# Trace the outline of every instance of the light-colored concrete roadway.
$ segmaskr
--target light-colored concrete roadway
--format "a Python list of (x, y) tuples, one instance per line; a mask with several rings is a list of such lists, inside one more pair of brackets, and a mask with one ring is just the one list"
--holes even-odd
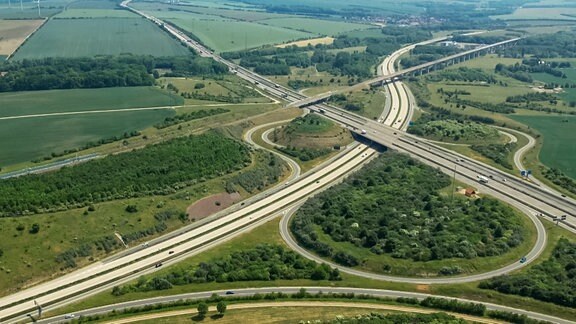
[[(231, 233), (240, 234), (252, 223), (283, 210), (323, 188), (364, 162), (375, 152), (371, 149), (363, 146), (356, 150), (351, 150), (345, 155), (328, 166), (293, 183), (251, 205), (210, 222), (208, 226), (199, 227), (148, 248), (142, 249), (120, 258), (94, 264), (53, 280), (0, 299), (0, 321), (4, 321), (12, 316), (27, 312), (34, 308), (33, 299), (42, 305), (48, 305), (110, 282), (115, 282), (136, 272), (151, 268), (157, 265), (202, 246), (220, 237)], [(175, 253), (169, 254), (169, 250)]]
[[(296, 308), (302, 307), (311, 308), (353, 308), (373, 311), (390, 311), (407, 313), (430, 314), (439, 312), (439, 310), (384, 304), (353, 302), (323, 301), (308, 301), (303, 300), (299, 301), (286, 301), (268, 302), (246, 303), (236, 303), (227, 305), (227, 311), (266, 308), (283, 308), (287, 307)], [(103, 323), (110, 324), (122, 324), (146, 321), (170, 317), (183, 316), (194, 316), (198, 314), (197, 309), (188, 309), (186, 310), (158, 312), (144, 315), (135, 315), (131, 317), (114, 320)], [(458, 318), (471, 322), (477, 323), (498, 324), (504, 324), (505, 322), (479, 317), (457, 313), (443, 312)], [(209, 312), (217, 312), (217, 306), (209, 306)]]
[[(396, 291), (390, 290), (374, 289), (323, 287), (304, 287), (308, 293), (314, 294), (319, 292), (328, 293), (336, 293), (340, 294), (344, 293), (363, 294), (380, 297), (397, 298), (416, 298), (420, 300), (429, 297), (441, 297), (458, 300), (462, 302), (469, 302), (484, 304), (488, 310), (492, 310), (509, 312), (527, 316), (534, 319), (553, 323), (568, 324), (573, 322), (554, 316), (534, 312), (522, 309), (503, 306), (495, 304), (464, 299), (420, 293)], [(204, 299), (209, 298), (215, 293), (226, 298), (226, 290), (219, 290), (217, 291), (211, 291), (159, 297), (127, 302), (84, 310), (73, 314), (77, 317), (84, 315), (90, 315), (107, 313), (111, 311), (156, 304), (188, 299)], [(269, 287), (263, 288), (234, 289), (234, 296), (251, 296), (258, 293), (263, 294), (275, 292), (280, 292), (288, 294), (293, 294), (300, 291), (300, 287)], [(61, 322), (65, 319), (63, 315), (47, 319), (38, 321), (40, 324)]]

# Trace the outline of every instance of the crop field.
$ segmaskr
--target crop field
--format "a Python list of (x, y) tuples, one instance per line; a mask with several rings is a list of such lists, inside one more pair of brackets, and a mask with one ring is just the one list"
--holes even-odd
[(278, 27), (240, 21), (197, 21), (179, 18), (169, 20), (173, 23), (197, 36), (204, 44), (218, 52), (235, 51), (247, 48), (253, 48), (268, 44), (277, 44), (296, 40), (304, 38), (310, 38), (315, 36), (314, 34)]
[(4, 166), (43, 157), (52, 153), (81, 146), (87, 142), (115, 136), (120, 136), (125, 132), (144, 129), (174, 114), (173, 110), (167, 109), (70, 115), (15, 119), (1, 119), (4, 117), (46, 113), (121, 109), (139, 107), (169, 106), (183, 102), (181, 98), (171, 96), (155, 88), (138, 87), (130, 88), (62, 90), (10, 93), (1, 94), (0, 121), (0, 165)]
[(576, 8), (565, 8), (558, 7), (554, 8), (520, 8), (513, 12), (512, 14), (506, 15), (493, 16), (492, 18), (504, 20), (529, 20), (533, 19), (538, 20), (544, 19), (549, 20), (576, 20)]
[(116, 1), (112, 0), (84, 0), (80, 1), (74, 1), (69, 4), (66, 8), (69, 9), (113, 9), (118, 7), (118, 3)]
[(22, 46), (15, 54), (14, 59), (31, 59), (45, 57), (75, 57), (99, 55), (111, 55), (125, 53), (130, 53), (143, 55), (170, 56), (186, 55), (189, 51), (176, 41), (171, 38), (155, 25), (142, 18), (127, 19), (105, 18), (95, 18), (93, 19), (63, 19), (51, 20)]
[(121, 136), (125, 133), (146, 128), (170, 116), (174, 115), (174, 111), (170, 109), (163, 109), (159, 110), (150, 110), (61, 116), (53, 116), (38, 118), (31, 118), (11, 120), (0, 120), (0, 144), (0, 150), (2, 154), (0, 158), (0, 165), (9, 165), (47, 156), (54, 152), (61, 152), (66, 149), (78, 148), (91, 141), (95, 142), (101, 139), (116, 136)]
[(574, 179), (576, 179), (576, 143), (574, 140), (574, 130), (576, 123), (576, 117), (572, 116), (512, 116), (510, 117), (539, 131), (543, 135), (544, 141), (539, 157), (540, 161), (549, 167), (554, 167), (559, 169)]
[(233, 10), (213, 8), (196, 7), (192, 7), (188, 9), (194, 12), (203, 14), (219, 16), (238, 20), (251, 21), (258, 21), (260, 20), (277, 18), (294, 17), (293, 15), (270, 13), (261, 11), (245, 10)]
[(303, 18), (279, 18), (275, 19), (268, 19), (260, 22), (269, 25), (304, 31), (321, 35), (333, 36), (344, 32), (348, 32), (354, 30), (358, 30), (367, 29), (371, 27), (370, 25), (343, 22), (317, 19)]
[(127, 10), (100, 9), (69, 9), (59, 14), (54, 17), (58, 19), (69, 18), (138, 18), (137, 15)]
[(172, 95), (157, 88), (151, 87), (127, 87), (121, 88), (81, 89), (20, 92), (0, 93), (0, 100), (3, 104), (0, 108), (0, 118), (10, 116), (21, 116), (25, 115), (96, 110), (110, 110), (130, 108), (172, 106), (181, 104), (183, 101), (181, 97)]
[(36, 28), (42, 24), (43, 20), (0, 20), (0, 55), (7, 55), (11, 54), (15, 50), (16, 50), (28, 35), (33, 32)]

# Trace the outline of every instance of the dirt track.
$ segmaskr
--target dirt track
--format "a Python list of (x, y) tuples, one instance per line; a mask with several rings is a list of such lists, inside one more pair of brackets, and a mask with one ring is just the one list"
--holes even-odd
[[(259, 308), (280, 307), (335, 307), (358, 308), (377, 310), (384, 310), (426, 314), (440, 312), (437, 310), (381, 304), (346, 302), (333, 302), (329, 301), (325, 302), (315, 301), (290, 301), (286, 302), (272, 302), (256, 303), (236, 304), (228, 305), (226, 310), (233, 310)], [(136, 316), (108, 322), (108, 324), (117, 324), (130, 323), (147, 320), (169, 317), (187, 315), (194, 315), (198, 312), (194, 310), (181, 310), (179, 311), (173, 311)], [(471, 322), (482, 323), (505, 323), (499, 321), (467, 315), (445, 312), (451, 315)], [(216, 307), (210, 305), (209, 312), (216, 312)]]

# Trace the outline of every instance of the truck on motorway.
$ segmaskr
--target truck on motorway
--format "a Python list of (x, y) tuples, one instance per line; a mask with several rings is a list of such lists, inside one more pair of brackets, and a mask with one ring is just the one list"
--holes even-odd
[(481, 175), (477, 175), (477, 178), (480, 183), (487, 183), (489, 182), (488, 178), (485, 178), (487, 177)]

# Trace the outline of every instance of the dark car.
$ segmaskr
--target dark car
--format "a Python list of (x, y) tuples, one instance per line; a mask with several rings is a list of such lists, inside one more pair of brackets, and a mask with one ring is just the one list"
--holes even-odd
[(159, 263), (155, 265), (155, 268), (158, 268), (162, 266), (162, 263)]
[(225, 294), (228, 295), (232, 295), (235, 293), (232, 291), (226, 291)]
[(526, 257), (522, 257), (520, 260), (520, 263), (525, 263), (527, 261)]
[(169, 254), (173, 254), (175, 252), (173, 251), (169, 251)]

